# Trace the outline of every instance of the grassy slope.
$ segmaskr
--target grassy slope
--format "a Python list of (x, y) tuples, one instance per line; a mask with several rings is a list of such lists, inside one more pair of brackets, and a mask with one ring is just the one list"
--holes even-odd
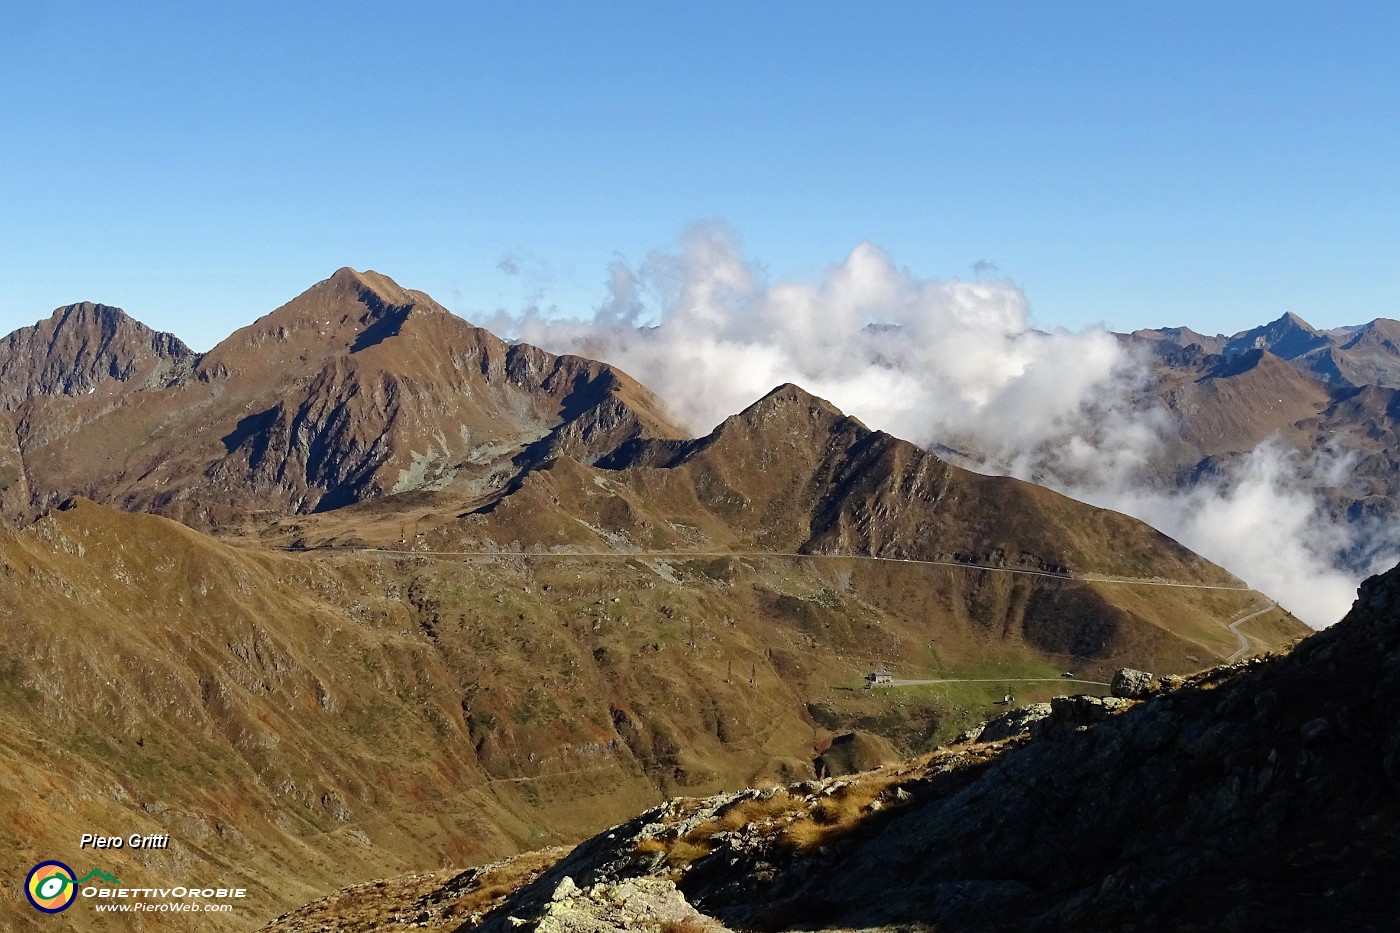
[[(1027, 638), (1039, 602), (1054, 609), (1074, 593), (1106, 598), (1110, 587), (980, 571), (828, 558), (564, 559), (451, 560), (358, 553), (289, 554), (229, 546), (161, 518), (117, 513), (83, 502), (4, 540), (1, 599), (9, 622), (0, 636), (1, 870), (12, 876), (45, 856), (87, 863), (75, 846), (80, 832), (171, 832), (175, 847), (165, 853), (103, 853), (100, 867), (145, 882), (187, 876), (247, 884), (253, 896), (230, 930), (356, 880), (483, 859), (581, 836), (663, 797), (803, 776), (831, 731), (881, 731), (909, 753), (986, 712), (986, 694), (927, 690), (877, 696), (847, 688), (874, 664), (891, 664), (903, 677), (981, 669), (1052, 670), (1069, 664), (1102, 680), (1118, 657), (1156, 656), (1162, 670), (1190, 668), (1191, 643), (1172, 640), (1153, 626), (1121, 624), (1105, 660), (1082, 662)], [(1233, 613), (1248, 603), (1248, 594), (1210, 594), (1208, 607), (1194, 606), (1190, 590), (1155, 595), (1158, 611)]]

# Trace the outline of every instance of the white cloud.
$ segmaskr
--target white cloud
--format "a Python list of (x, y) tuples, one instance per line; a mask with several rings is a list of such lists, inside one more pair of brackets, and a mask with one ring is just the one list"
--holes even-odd
[(1393, 566), (1400, 558), (1393, 547), (1374, 539), (1380, 547), (1364, 558), (1366, 566), (1358, 570), (1343, 567), (1343, 555), (1373, 530), (1345, 524), (1330, 517), (1312, 491), (1346, 470), (1346, 458), (1319, 456), (1306, 460), (1273, 438), (1258, 446), (1223, 475), (1205, 479), (1189, 490), (1166, 491), (1119, 485), (1081, 486), (1073, 491), (1084, 500), (1132, 514), (1154, 525), (1269, 595), (1312, 627), (1323, 627), (1340, 619), (1354, 598), (1359, 577)]

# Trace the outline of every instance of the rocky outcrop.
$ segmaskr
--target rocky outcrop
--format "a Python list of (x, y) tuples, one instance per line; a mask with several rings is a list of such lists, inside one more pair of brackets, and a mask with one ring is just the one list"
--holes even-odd
[(1013, 709), (1004, 714), (978, 726), (959, 736), (958, 741), (996, 742), (1015, 736), (1029, 734), (1032, 725), (1049, 718), (1052, 708), (1050, 703), (1037, 703)]
[(1111, 692), (1114, 697), (1135, 699), (1146, 695), (1154, 684), (1152, 673), (1127, 668), (1123, 668), (1116, 671), (1111, 682)]
[(1042, 737), (1070, 730), (1081, 730), (1097, 723), (1133, 705), (1126, 700), (1114, 697), (1074, 696), (1053, 698), (1050, 702), (1033, 704), (1017, 708), (970, 730), (959, 737), (959, 741), (996, 742), (1011, 738), (1028, 735)]
[(654, 878), (630, 878), (615, 884), (602, 883), (580, 890), (567, 875), (558, 885), (541, 917), (534, 924), (524, 923), (512, 926), (521, 931), (533, 929), (543, 933), (611, 933), (634, 930), (683, 930), (687, 933), (725, 933), (727, 928), (693, 908), (669, 880)]

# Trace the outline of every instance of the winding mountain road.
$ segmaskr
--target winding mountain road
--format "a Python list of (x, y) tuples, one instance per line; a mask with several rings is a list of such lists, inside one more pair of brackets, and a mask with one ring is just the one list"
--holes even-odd
[(1240, 631), (1239, 626), (1279, 606), (1271, 599), (1268, 605), (1263, 608), (1243, 616), (1230, 623), (1228, 627), (1235, 635), (1240, 643), (1238, 649), (1226, 660), (1226, 664), (1232, 664), (1244, 656), (1250, 649), (1249, 638)]

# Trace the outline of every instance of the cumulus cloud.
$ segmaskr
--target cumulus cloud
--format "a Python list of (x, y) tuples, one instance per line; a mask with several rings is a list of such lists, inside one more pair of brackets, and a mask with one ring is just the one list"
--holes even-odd
[(1326, 518), (1311, 492), (1325, 465), (1298, 463), (1279, 444), (1262, 447), (1226, 473), (1186, 491), (1151, 489), (1147, 470), (1171, 424), (1167, 414), (1150, 403), (1147, 361), (1103, 328), (1035, 330), (1025, 294), (987, 262), (978, 262), (976, 281), (923, 279), (898, 266), (877, 246), (863, 242), (815, 281), (769, 281), (759, 266), (743, 257), (734, 232), (713, 222), (687, 231), (677, 251), (653, 253), (635, 268), (620, 260), (608, 270), (606, 299), (589, 320), (554, 319), (534, 309), (497, 317), (490, 325), (552, 350), (579, 353), (615, 363), (655, 391), (678, 421), (699, 435), (783, 382), (795, 382), (872, 426), (925, 445), (976, 455), (983, 469), (1031, 479), (1146, 520), (1276, 598), (1308, 622), (1319, 626), (1339, 619), (1353, 596), (1356, 575), (1336, 567), (1336, 555), (1356, 549), (1355, 530)]
[(955, 437), (974, 439), (992, 455), (1009, 457), (1083, 424), (1085, 400), (1109, 393), (1117, 382), (1136, 379), (1138, 367), (1105, 331), (1042, 333), (1031, 328), (1025, 295), (1009, 281), (922, 280), (897, 267), (882, 250), (865, 242), (816, 282), (770, 282), (740, 253), (735, 237), (723, 226), (709, 224), (686, 233), (679, 253), (653, 253), (636, 270), (619, 261), (609, 270), (608, 298), (589, 321), (554, 320), (529, 311), (506, 322), (521, 339), (553, 348), (588, 352), (616, 363), (658, 393), (687, 427), (702, 433), (782, 382), (793, 381), (874, 425), (923, 444)]

